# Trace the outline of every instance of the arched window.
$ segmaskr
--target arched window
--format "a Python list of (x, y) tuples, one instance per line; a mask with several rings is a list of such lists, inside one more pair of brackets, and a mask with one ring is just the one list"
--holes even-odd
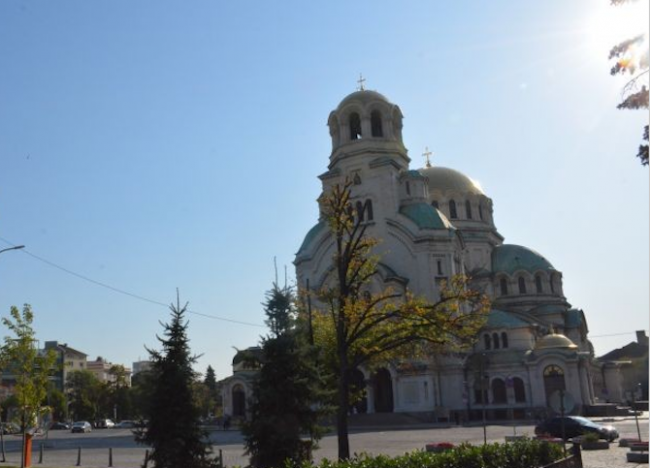
[(371, 113), (371, 132), (373, 137), (383, 137), (383, 132), (381, 115), (379, 111), (376, 110)]
[(493, 397), (493, 404), (503, 404), (507, 403), (507, 398), (506, 387), (505, 382), (501, 379), (494, 379), (491, 384), (492, 393)]
[(472, 219), (472, 214), (471, 205), (469, 200), (466, 200), (465, 204), (466, 214), (467, 219)]
[(500, 287), (501, 295), (503, 296), (508, 295), (508, 287), (506, 278), (501, 278), (500, 281)]
[(525, 403), (526, 401), (524, 382), (521, 378), (515, 377), (513, 379), (514, 395), (516, 403)]
[(435, 207), (437, 209), (439, 208), (439, 204), (437, 200), (433, 200), (431, 203), (433, 207)]
[(525, 280), (523, 277), (519, 277), (518, 280), (518, 285), (519, 293), (522, 294), (526, 294), (526, 287)]
[(409, 181), (406, 181), (406, 189), (407, 195), (411, 195), (410, 185)]
[(541, 276), (539, 273), (535, 278), (536, 292), (539, 294), (543, 293), (542, 280)]
[(449, 206), (450, 218), (453, 219), (457, 219), (457, 215), (456, 204), (454, 200), (453, 199), (449, 201)]
[(362, 181), (360, 176), (358, 172), (356, 172), (354, 176), (353, 181), (354, 185), (361, 185)]
[(361, 121), (358, 113), (355, 112), (350, 115), (349, 119), (350, 135), (350, 139), (353, 140), (361, 139), (362, 137), (361, 125)]
[(499, 336), (497, 333), (493, 333), (492, 337), (494, 348), (495, 349), (500, 349)]
[(479, 217), (482, 221), (483, 219), (483, 213), (482, 204), (479, 203), (478, 210), (479, 208)]
[(491, 338), (489, 334), (484, 334), (484, 343), (485, 349), (490, 350), (491, 348)]
[(360, 221), (373, 221), (373, 214), (372, 203), (370, 199), (368, 199), (364, 202), (358, 201), (356, 203), (356, 208)]
[(506, 332), (502, 332), (501, 335), (501, 342), (502, 348), (508, 348), (508, 336)]
[(551, 275), (549, 283), (550, 283), (550, 287), (551, 293), (555, 293), (554, 280), (554, 275)]

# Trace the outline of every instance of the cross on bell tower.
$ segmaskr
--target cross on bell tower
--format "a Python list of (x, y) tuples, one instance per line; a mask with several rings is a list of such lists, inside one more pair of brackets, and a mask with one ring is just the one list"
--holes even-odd
[(429, 168), (431, 167), (430, 158), (430, 156), (434, 153), (430, 151), (429, 151), (428, 147), (429, 146), (425, 147), (425, 151), (422, 155), (426, 160), (426, 167)]
[(363, 91), (365, 90), (364, 83), (367, 80), (364, 78), (360, 72), (359, 79), (358, 81), (357, 79), (358, 87), (358, 91)]

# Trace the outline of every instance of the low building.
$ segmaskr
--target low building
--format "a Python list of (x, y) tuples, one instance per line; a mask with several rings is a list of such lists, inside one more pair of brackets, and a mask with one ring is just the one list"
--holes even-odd
[[(648, 401), (649, 373), (649, 361), (648, 357), (649, 345), (649, 339), (644, 330), (636, 331), (637, 340), (597, 358), (602, 365), (603, 376), (600, 380), (598, 389), (603, 398), (613, 402), (631, 402), (641, 400)], [(608, 378), (610, 373), (615, 378)]]
[[(115, 383), (120, 378), (119, 371), (123, 370), (123, 377), (127, 386), (131, 386), (131, 369), (121, 365), (116, 365), (106, 360), (99, 355), (96, 360), (87, 362), (87, 369), (93, 373), (101, 383)], [(115, 371), (117, 367), (118, 372)]]

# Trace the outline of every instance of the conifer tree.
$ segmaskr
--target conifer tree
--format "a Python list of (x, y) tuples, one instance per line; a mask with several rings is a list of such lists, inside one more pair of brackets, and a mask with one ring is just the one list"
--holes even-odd
[(206, 440), (206, 432), (200, 428), (200, 413), (193, 399), (192, 388), (197, 373), (191, 368), (197, 357), (191, 355), (187, 333), (188, 324), (185, 319), (187, 304), (181, 307), (177, 298), (177, 305), (170, 305), (171, 315), (171, 323), (163, 324), (164, 330), (163, 338), (157, 337), (162, 345), (162, 351), (149, 350), (152, 362), (152, 386), (150, 390), (146, 429), (136, 433), (136, 440), (151, 447), (150, 459), (156, 468), (200, 468), (216, 466), (210, 459), (210, 447)]
[[(301, 340), (294, 321), (294, 299), (292, 290), (286, 286), (282, 288), (274, 283), (264, 304), (271, 335), (262, 339), (261, 369), (253, 386), (253, 398), (251, 403), (250, 420), (244, 424), (243, 430), (247, 452), (250, 456), (250, 465), (257, 468), (296, 466), (302, 461), (309, 459), (316, 440), (320, 439), (320, 429), (317, 423), (319, 414), (317, 401), (319, 397), (317, 386), (319, 382), (318, 374), (308, 358), (309, 349)], [(304, 441), (300, 438), (303, 434), (310, 437), (310, 441)]]

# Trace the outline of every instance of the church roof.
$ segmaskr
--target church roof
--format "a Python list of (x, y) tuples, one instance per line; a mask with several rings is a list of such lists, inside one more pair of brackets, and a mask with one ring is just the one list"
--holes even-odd
[(453, 169), (436, 166), (419, 169), (419, 172), (429, 180), (428, 184), (430, 192), (437, 189), (443, 192), (453, 190), (464, 194), (469, 193), (477, 195), (484, 195), (484, 193), (478, 184), (469, 177), (462, 173)]
[(579, 328), (584, 321), (584, 316), (583, 311), (576, 309), (570, 309), (565, 312), (565, 326), (568, 328)]
[(567, 337), (565, 335), (552, 333), (545, 336), (538, 340), (535, 346), (535, 350), (550, 349), (578, 349), (577, 345)]
[(323, 221), (319, 221), (316, 225), (311, 228), (306, 235), (297, 253), (303, 252), (302, 251), (307, 248), (310, 244), (323, 230), (327, 228), (327, 224)]
[(375, 91), (367, 90), (360, 90), (362, 91), (357, 91), (350, 94), (343, 99), (338, 106), (337, 109), (338, 111), (347, 105), (353, 102), (357, 102), (363, 105), (369, 102), (378, 100), (383, 101), (388, 104), (393, 105), (384, 95)]
[(568, 309), (564, 306), (556, 304), (545, 304), (534, 308), (528, 311), (528, 314), (537, 315), (564, 314)]
[(403, 206), (400, 209), (400, 213), (412, 220), (420, 229), (455, 229), (443, 215), (441, 215), (439, 211), (427, 203), (422, 202)]
[(489, 313), (485, 327), (488, 328), (501, 329), (503, 328), (508, 329), (528, 327), (530, 324), (513, 314), (493, 308)]
[(495, 272), (502, 272), (512, 274), (519, 270), (525, 270), (532, 273), (539, 270), (550, 271), (556, 271), (550, 262), (537, 252), (526, 247), (510, 244), (503, 244), (495, 248), (492, 253), (492, 270)]

